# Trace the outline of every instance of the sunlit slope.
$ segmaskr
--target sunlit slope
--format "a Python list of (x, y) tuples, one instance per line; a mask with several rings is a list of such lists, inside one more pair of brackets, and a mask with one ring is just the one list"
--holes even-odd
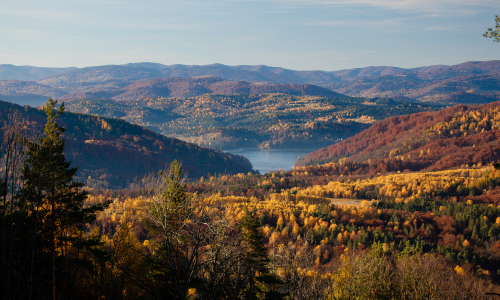
[(205, 94), (205, 95), (183, 99), (179, 98), (151, 98), (132, 101), (119, 101), (92, 99), (74, 100), (68, 101), (68, 109), (72, 111), (95, 114), (110, 117), (117, 117), (152, 129), (165, 135), (175, 137), (201, 145), (216, 148), (256, 147), (265, 148), (319, 148), (341, 141), (369, 127), (372, 123), (385, 117), (423, 111), (433, 111), (439, 108), (435, 106), (388, 99), (372, 99), (344, 97), (340, 98), (297, 96), (282, 94)]
[(498, 161), (500, 157), (500, 102), (477, 106), (468, 106), (460, 105), (444, 109), (436, 112), (420, 113), (388, 118), (378, 122), (368, 129), (340, 143), (319, 150), (308, 155), (302, 160), (296, 162), (296, 166), (301, 166), (329, 162), (336, 162), (349, 163), (352, 174), (373, 174), (393, 171), (416, 170), (444, 170), (468, 164), (471, 165), (480, 163), (485, 164)]

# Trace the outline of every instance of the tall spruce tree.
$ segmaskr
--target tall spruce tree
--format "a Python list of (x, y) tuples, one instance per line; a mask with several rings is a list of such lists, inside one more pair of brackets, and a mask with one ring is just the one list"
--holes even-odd
[(269, 264), (270, 260), (267, 255), (267, 250), (263, 245), (263, 234), (257, 230), (261, 225), (260, 223), (249, 210), (245, 207), (245, 214), (240, 225), (243, 232), (243, 239), (246, 250), (244, 259), (245, 263), (245, 267), (247, 274), (247, 286), (244, 295), (245, 298), (250, 300), (257, 299), (280, 299), (282, 295), (271, 289), (272, 286), (281, 284), (281, 281), (272, 274), (271, 273), (267, 265)]
[[(83, 207), (88, 192), (81, 190), (84, 184), (73, 180), (78, 168), (71, 167), (71, 162), (66, 161), (64, 154), (65, 142), (62, 138), (65, 129), (57, 125), (57, 120), (64, 111), (64, 103), (57, 109), (57, 102), (50, 97), (44, 109), (47, 116), (47, 122), (45, 126), (45, 136), (34, 142), (25, 141), (26, 145), (26, 159), (21, 173), (25, 184), (20, 195), (30, 203), (34, 224), (34, 230), (37, 242), (33, 244), (33, 260), (37, 257), (43, 261), (37, 263), (40, 267), (41, 274), (50, 275), (50, 291), (46, 291), (44, 297), (54, 299), (60, 298), (55, 287), (63, 285), (56, 282), (57, 272), (64, 273), (64, 266), (68, 266), (68, 249), (88, 242), (87, 247), (96, 241), (84, 241), (80, 238), (75, 237), (74, 233), (79, 231), (85, 223), (93, 220), (97, 211), (102, 211), (108, 203), (87, 207)], [(33, 271), (31, 271), (30, 280), (30, 290), (35, 289), (40, 295), (47, 283), (38, 283), (38, 286), (33, 286)], [(46, 274), (47, 265), (50, 271)], [(58, 277), (64, 278), (68, 276), (62, 275)], [(47, 279), (40, 279), (41, 282)]]

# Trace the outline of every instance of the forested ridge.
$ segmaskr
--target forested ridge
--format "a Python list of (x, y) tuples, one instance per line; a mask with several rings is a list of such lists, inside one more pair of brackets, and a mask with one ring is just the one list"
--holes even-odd
[[(64, 135), (66, 142), (66, 156), (78, 169), (77, 178), (90, 186), (106, 188), (122, 188), (139, 181), (148, 173), (157, 172), (158, 168), (176, 159), (182, 162), (186, 171), (186, 176), (193, 177), (218, 173), (235, 173), (252, 171), (250, 163), (245, 158), (201, 147), (172, 138), (167, 138), (146, 128), (132, 124), (120, 119), (101, 117), (93, 115), (67, 112), (61, 116), (60, 125), (66, 128)], [(0, 118), (4, 126), (9, 115), (16, 111), (27, 119), (27, 126), (30, 130), (32, 135), (37, 136), (41, 134), (45, 120), (44, 111), (26, 106), (22, 107), (17, 105), (5, 102), (0, 102)]]
[(495, 162), (500, 159), (499, 128), (499, 116), (500, 102), (477, 106), (458, 105), (435, 112), (413, 114), (388, 118), (374, 124), (368, 129), (338, 144), (330, 146), (309, 154), (302, 160), (297, 161), (296, 165), (304, 166), (321, 162), (333, 162), (344, 161), (353, 165), (352, 173), (376, 174), (381, 172), (410, 170), (414, 171), (423, 170), (443, 170), (459, 167), (466, 164), (471, 165), (480, 163), (485, 164)]
[(324, 86), (337, 92), (355, 97), (390, 97), (400, 99), (410, 99), (417, 100), (424, 103), (439, 103), (449, 105), (454, 105), (459, 103), (470, 104), (480, 104), (493, 102), (500, 100), (500, 94), (498, 91), (500, 84), (500, 76), (497, 74), (478, 74), (460, 75), (460, 71), (455, 74), (449, 72), (456, 76), (444, 74), (419, 74), (415, 73), (388, 75), (374, 77), (362, 78), (347, 82), (341, 82), (331, 83)]
[[(298, 71), (266, 66), (229, 66), (218, 64), (202, 66), (166, 65), (151, 63), (142, 63), (88, 67), (84, 68), (41, 68), (25, 66), (0, 65), (0, 92), (2, 99), (21, 104), (40, 105), (49, 96), (55, 97), (136, 99), (146, 97), (188, 97), (212, 92), (219, 93), (274, 93), (278, 92), (299, 95), (331, 96), (338, 93), (353, 97), (385, 97), (451, 105), (462, 103), (486, 103), (500, 100), (498, 93), (500, 62), (496, 61), (471, 61), (452, 66), (438, 65), (407, 69), (385, 66), (359, 68), (335, 71)], [(224, 81), (214, 85), (214, 76)]]
[(319, 148), (338, 142), (366, 129), (371, 123), (386, 117), (416, 112), (437, 110), (442, 107), (438, 106), (381, 98), (372, 99), (343, 97), (339, 98), (288, 95), (283, 94), (205, 94), (197, 97), (181, 98), (156, 97), (129, 101), (117, 101), (102, 99), (76, 99), (67, 101), (68, 110), (78, 112), (95, 114), (103, 116), (120, 118), (152, 129), (165, 135), (171, 136), (203, 146), (219, 149), (226, 149), (242, 147), (277, 148)]
[(97, 87), (89, 91), (79, 92), (78, 90), (70, 94), (65, 95), (60, 99), (103, 98), (110, 98), (116, 100), (133, 100), (154, 97), (167, 97), (184, 98), (198, 96), (209, 93), (224, 94), (248, 94), (271, 93), (282, 93), (291, 95), (310, 96), (337, 97), (344, 96), (328, 89), (308, 84), (281, 84), (258, 82), (234, 81), (228, 81), (212, 76), (203, 76), (201, 77), (179, 78), (163, 78), (140, 81), (131, 84), (119, 89), (111, 89), (107, 88), (100, 90)]

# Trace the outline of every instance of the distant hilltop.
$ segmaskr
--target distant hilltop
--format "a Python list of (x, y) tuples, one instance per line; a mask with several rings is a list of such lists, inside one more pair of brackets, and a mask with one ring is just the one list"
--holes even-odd
[(162, 77), (190, 77), (211, 75), (228, 80), (240, 80), (256, 82), (291, 83), (306, 83), (319, 85), (336, 82), (349, 81), (355, 79), (400, 74), (421, 74), (430, 77), (440, 77), (441, 79), (474, 74), (500, 74), (500, 60), (480, 62), (466, 62), (461, 64), (449, 66), (445, 65), (437, 65), (407, 69), (388, 66), (374, 66), (334, 71), (323, 71), (319, 70), (307, 71), (299, 71), (262, 65), (251, 65), (229, 66), (221, 64), (201, 65), (166, 65), (155, 63), (131, 63), (123, 65), (110, 65), (79, 68), (49, 68), (29, 66), (17, 66), (5, 64), (0, 64), (0, 80), (42, 81), (40, 83), (51, 85), (50, 82), (67, 82), (71, 81), (96, 82), (117, 79), (133, 81)]
[[(124, 65), (111, 65), (80, 68), (45, 68), (26, 66), (0, 65), (0, 99), (21, 104), (37, 105), (43, 103), (48, 96), (59, 98), (97, 97), (101, 98), (128, 99), (145, 96), (152, 97), (184, 97), (200, 95), (200, 93), (253, 93), (276, 92), (294, 95), (311, 95), (333, 97), (338, 94), (328, 94), (327, 90), (353, 97), (386, 97), (416, 101), (434, 102), (450, 104), (467, 103), (486, 103), (500, 100), (500, 59), (495, 61), (469, 62), (451, 66), (439, 65), (406, 69), (386, 66), (359, 68), (336, 71), (298, 71), (261, 65), (255, 66), (230, 66), (219, 64), (201, 66), (197, 65), (165, 65), (154, 63), (132, 63)], [(195, 89), (188, 86), (200, 81), (199, 76), (209, 76), (225, 83), (215, 88), (214, 86)], [(134, 88), (148, 90), (145, 92), (132, 91)], [(161, 87), (167, 85), (168, 91)], [(227, 83), (234, 80), (238, 83)], [(172, 89), (174, 83), (178, 86)]]

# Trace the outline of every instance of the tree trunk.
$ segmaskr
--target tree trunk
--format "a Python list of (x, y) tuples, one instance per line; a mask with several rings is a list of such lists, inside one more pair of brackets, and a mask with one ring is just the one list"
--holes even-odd
[(51, 284), (52, 286), (52, 300), (56, 300), (56, 276), (55, 255), (55, 198), (55, 191), (54, 182), (53, 184), (53, 188), (51, 200), (51, 258), (52, 276), (52, 280)]

